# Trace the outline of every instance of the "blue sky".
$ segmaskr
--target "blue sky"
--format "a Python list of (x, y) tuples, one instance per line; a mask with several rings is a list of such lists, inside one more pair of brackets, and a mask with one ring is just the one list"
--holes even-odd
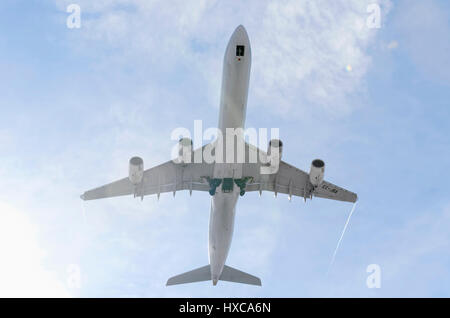
[[(350, 297), (450, 296), (450, 206), (447, 183), (450, 165), (449, 136), (450, 39), (449, 4), (444, 1), (249, 1), (245, 3), (226, 1), (135, 1), (131, 0), (91, 1), (5, 1), (0, 2), (0, 254), (0, 296), (135, 296)], [(192, 129), (194, 120), (202, 119), (205, 128), (217, 125), (223, 53), (230, 35), (238, 24), (243, 24), (249, 33), (253, 57), (247, 115), (247, 127), (278, 127), (284, 143), (284, 160), (307, 171), (312, 159), (319, 157), (326, 162), (326, 179), (357, 192), (360, 199), (331, 271), (326, 275), (331, 257), (352, 205), (317, 199), (305, 203), (297, 197), (290, 204), (284, 196), (249, 193), (238, 202), (235, 232), (227, 264), (261, 277), (262, 288), (228, 283), (201, 283), (167, 288), (164, 284), (169, 277), (206, 264), (210, 199), (207, 193), (163, 195), (158, 203), (155, 197), (145, 197), (143, 202), (124, 197), (83, 203), (78, 197), (83, 191), (126, 176), (129, 157), (139, 154), (148, 168), (169, 159), (173, 143), (169, 135), (177, 126)], [(80, 30), (66, 28), (66, 6), (71, 3), (78, 3), (82, 10)], [(366, 28), (366, 6), (378, 2), (382, 9), (380, 30)], [(381, 271), (381, 289), (369, 289), (366, 285), (368, 264), (379, 264)], [(71, 263), (80, 269), (80, 289), (69, 284)]]

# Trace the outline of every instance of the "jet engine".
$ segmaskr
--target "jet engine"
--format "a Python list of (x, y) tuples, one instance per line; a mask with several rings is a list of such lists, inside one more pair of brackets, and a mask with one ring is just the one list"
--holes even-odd
[(270, 139), (267, 153), (267, 157), (270, 162), (278, 162), (280, 161), (282, 157), (283, 145), (282, 141), (278, 139)]
[(179, 140), (178, 149), (178, 163), (191, 163), (192, 161), (192, 149), (193, 143), (191, 139), (189, 138), (182, 138)]
[(323, 161), (319, 159), (314, 159), (316, 160), (313, 160), (311, 165), (309, 177), (311, 184), (315, 187), (319, 186), (322, 182), (324, 178), (324, 171), (325, 165), (324, 161)]
[(144, 172), (144, 170), (143, 159), (139, 157), (132, 157), (129, 162), (129, 178), (130, 182), (134, 185), (137, 185), (141, 183), (143, 178)]

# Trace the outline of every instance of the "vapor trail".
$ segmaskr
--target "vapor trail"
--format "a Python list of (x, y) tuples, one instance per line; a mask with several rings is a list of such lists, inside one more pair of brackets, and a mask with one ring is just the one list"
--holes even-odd
[(337, 244), (336, 248), (333, 255), (327, 272), (327, 276), (330, 271), (333, 264), (335, 260), (336, 255), (342, 240), (351, 217), (354, 211), (356, 206), (356, 202), (355, 202), (349, 215), (346, 222), (339, 240)]

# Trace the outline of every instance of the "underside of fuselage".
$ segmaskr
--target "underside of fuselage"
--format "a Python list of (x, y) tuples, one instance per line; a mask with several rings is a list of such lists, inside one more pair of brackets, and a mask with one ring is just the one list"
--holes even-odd
[[(215, 286), (222, 272), (229, 252), (232, 239), (234, 225), (236, 205), (239, 195), (244, 193), (243, 180), (239, 172), (241, 164), (233, 162), (231, 163), (215, 163), (214, 172), (214, 179), (210, 182), (212, 186), (210, 192), (212, 196), (209, 230), (209, 258), (211, 269), (211, 278)], [(248, 93), (249, 79), (251, 63), (251, 51), (249, 39), (244, 26), (239, 26), (234, 32), (228, 43), (224, 58), (221, 99), (220, 103), (219, 128), (226, 141), (227, 128), (244, 128)], [(227, 145), (223, 143), (223, 154), (226, 159)]]
[(216, 284), (222, 272), (230, 247), (234, 228), (234, 224), (236, 205), (239, 195), (239, 191), (235, 188), (231, 191), (224, 192), (222, 189), (223, 185), (217, 189), (217, 191), (211, 200), (211, 206), (209, 230), (209, 258), (211, 269), (211, 278), (214, 284)]
[[(211, 205), (209, 229), (209, 265), (194, 270), (171, 278), (168, 282), (168, 285), (180, 284), (199, 281), (212, 280), (214, 286), (220, 280), (256, 285), (260, 285), (261, 281), (256, 277), (230, 267), (225, 264), (231, 245), (235, 219), (236, 206), (239, 196), (244, 195), (246, 182), (249, 180), (242, 175), (242, 163), (238, 163), (235, 157), (237, 141), (231, 149), (224, 141), (222, 145), (223, 163), (214, 162), (213, 177), (208, 179), (211, 197)], [(227, 140), (228, 133), (227, 129), (233, 129), (244, 128), (248, 93), (251, 62), (251, 49), (249, 39), (245, 28), (240, 24), (233, 33), (228, 43), (224, 58), (219, 120), (218, 127), (222, 135), (222, 140)], [(227, 150), (234, 157), (231, 161), (227, 159)]]

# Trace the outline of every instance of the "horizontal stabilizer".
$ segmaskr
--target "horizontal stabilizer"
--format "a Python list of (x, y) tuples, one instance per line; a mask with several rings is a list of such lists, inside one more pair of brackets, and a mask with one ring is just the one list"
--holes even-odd
[(210, 265), (206, 265), (206, 266), (201, 267), (185, 273), (172, 277), (167, 281), (166, 286), (189, 283), (205, 281), (211, 280), (211, 276)]
[[(189, 283), (205, 281), (211, 280), (211, 272), (210, 265), (207, 265), (188, 272), (172, 277), (167, 281), (166, 286)], [(241, 271), (225, 265), (219, 280), (224, 281), (254, 285), (261, 286), (261, 281), (259, 278)], [(215, 286), (216, 281), (214, 281)]]
[(225, 265), (219, 280), (245, 284), (262, 286), (261, 285), (261, 280), (257, 277)]

